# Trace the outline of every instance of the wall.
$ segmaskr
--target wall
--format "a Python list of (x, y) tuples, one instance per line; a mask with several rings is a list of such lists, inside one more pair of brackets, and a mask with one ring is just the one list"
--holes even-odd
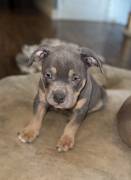
[(53, 12), (53, 18), (56, 19), (80, 20), (99, 21), (110, 22), (114, 22), (122, 24), (126, 24), (129, 11), (131, 10), (131, 0), (57, 0), (57, 10), (56, 8)]

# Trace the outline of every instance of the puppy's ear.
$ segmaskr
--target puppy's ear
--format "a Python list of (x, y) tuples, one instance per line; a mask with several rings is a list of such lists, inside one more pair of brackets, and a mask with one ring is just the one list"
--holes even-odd
[(28, 64), (28, 66), (31, 66), (35, 60), (35, 62), (40, 62), (44, 61), (44, 59), (48, 56), (50, 52), (48, 48), (40, 46), (41, 47), (39, 47), (34, 51), (29, 59)]
[(103, 74), (102, 64), (104, 63), (104, 58), (100, 56), (90, 49), (88, 48), (83, 47), (83, 48), (80, 49), (80, 53), (82, 61), (89, 67), (93, 66), (97, 66)]

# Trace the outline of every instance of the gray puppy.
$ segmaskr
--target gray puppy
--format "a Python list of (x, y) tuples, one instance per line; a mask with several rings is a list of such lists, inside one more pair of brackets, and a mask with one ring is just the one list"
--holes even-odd
[(88, 113), (98, 110), (104, 106), (106, 97), (106, 94), (104, 89), (96, 83), (89, 73), (88, 68), (92, 66), (97, 66), (102, 72), (102, 58), (90, 49), (72, 45), (63, 44), (54, 47), (50, 47), (42, 45), (38, 49), (34, 51), (29, 61), (29, 65), (32, 65), (34, 61), (40, 62), (42, 67), (41, 76), (39, 83), (39, 89), (34, 101), (34, 117), (29, 124), (18, 136), (21, 141), (25, 143), (27, 142), (31, 142), (39, 135), (40, 127), (41, 129), (42, 120), (46, 113), (49, 108), (70, 110), (72, 113), (72, 115), (64, 130), (63, 134), (58, 142), (57, 147), (58, 151), (67, 151), (74, 147), (75, 136), (78, 129), (81, 123), (85, 118)]

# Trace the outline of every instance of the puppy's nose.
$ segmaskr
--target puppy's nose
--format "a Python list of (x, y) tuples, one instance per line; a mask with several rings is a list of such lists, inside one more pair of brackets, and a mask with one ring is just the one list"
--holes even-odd
[(54, 96), (53, 97), (55, 102), (59, 104), (64, 102), (65, 97), (65, 93), (61, 91), (58, 91), (58, 90), (54, 92)]

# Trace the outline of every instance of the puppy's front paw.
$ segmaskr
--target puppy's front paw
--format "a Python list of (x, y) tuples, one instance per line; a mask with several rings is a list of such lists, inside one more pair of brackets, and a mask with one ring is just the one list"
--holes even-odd
[(59, 152), (65, 151), (63, 152), (65, 152), (73, 148), (74, 144), (74, 137), (72, 137), (68, 135), (63, 135), (60, 139), (56, 147), (58, 151)]
[(40, 133), (36, 130), (32, 128), (27, 128), (29, 127), (25, 128), (21, 133), (18, 133), (18, 137), (21, 142), (26, 143), (31, 143), (39, 134)]

